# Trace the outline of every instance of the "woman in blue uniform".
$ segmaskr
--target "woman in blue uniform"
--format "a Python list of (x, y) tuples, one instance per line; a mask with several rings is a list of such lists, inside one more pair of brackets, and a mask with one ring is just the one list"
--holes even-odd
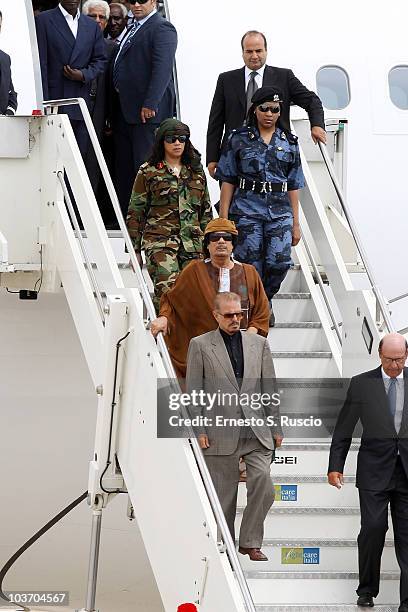
[[(222, 183), (220, 201), (220, 216), (234, 221), (239, 231), (238, 243), (233, 252), (237, 260), (254, 265), (261, 277), (267, 296), (271, 300), (278, 291), (291, 265), (291, 246), (297, 245), (300, 239), (298, 190), (304, 186), (304, 180), (296, 136), (281, 127), (279, 122), (281, 95), (279, 90), (273, 87), (262, 87), (257, 90), (252, 98), (252, 105), (248, 113), (247, 125), (231, 133), (226, 150), (219, 161), (216, 176)], [(271, 325), (273, 325), (273, 315), (271, 309)]]

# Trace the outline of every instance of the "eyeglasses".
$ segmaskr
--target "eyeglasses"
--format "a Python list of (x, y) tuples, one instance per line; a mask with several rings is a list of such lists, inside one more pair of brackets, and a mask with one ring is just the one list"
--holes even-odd
[(405, 355), (402, 357), (396, 358), (392, 358), (386, 357), (382, 355), (381, 358), (383, 362), (389, 365), (390, 365), (394, 362), (399, 365), (403, 365), (408, 357)]
[(164, 135), (164, 140), (166, 143), (173, 144), (177, 142), (178, 141), (183, 144), (184, 143), (188, 140), (188, 136), (186, 135), (166, 135), (165, 137)]
[(129, 2), (129, 4), (134, 5), (137, 3), (140, 4), (145, 4), (150, 0), (128, 0)]
[(276, 114), (280, 112), (280, 106), (266, 106), (260, 105), (259, 107), (258, 105), (258, 110), (263, 113), (267, 113), (269, 111), (274, 114)]
[(232, 242), (233, 239), (232, 234), (226, 233), (210, 233), (209, 238), (210, 242), (216, 242), (220, 240), (221, 238), (225, 241)]
[(228, 313), (224, 313), (218, 312), (219, 315), (226, 319), (230, 319), (231, 320), (235, 317), (239, 319), (241, 319), (244, 315), (245, 314), (241, 311), (237, 311), (239, 312)]

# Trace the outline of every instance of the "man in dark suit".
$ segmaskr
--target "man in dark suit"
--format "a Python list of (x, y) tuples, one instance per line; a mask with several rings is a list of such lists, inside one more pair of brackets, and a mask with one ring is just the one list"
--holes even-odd
[(132, 12), (137, 20), (121, 46), (113, 62), (112, 77), (114, 102), (113, 107), (112, 125), (114, 133), (115, 171), (115, 186), (124, 216), (126, 215), (133, 183), (139, 167), (148, 157), (154, 142), (154, 132), (163, 119), (173, 116), (175, 96), (172, 72), (177, 44), (177, 34), (174, 26), (157, 13), (156, 0), (142, 0), (136, 3), (132, 1)]
[[(80, 0), (61, 0), (59, 5), (54, 9), (40, 13), (36, 18), (36, 26), (42, 78), (44, 100), (82, 97), (89, 107), (91, 85), (94, 79), (104, 72), (106, 62), (105, 51), (105, 46), (101, 29), (94, 20), (87, 16), (81, 15), (78, 9)], [(88, 138), (85, 124), (78, 106), (64, 107), (63, 112), (68, 113), (82, 156), (86, 153)]]
[(213, 176), (222, 150), (231, 131), (242, 126), (250, 106), (250, 101), (255, 91), (262, 86), (274, 86), (282, 92), (283, 103), (281, 107), (281, 122), (285, 127), (289, 127), (289, 112), (291, 103), (298, 105), (306, 110), (310, 118), (312, 136), (315, 142), (326, 140), (323, 109), (319, 97), (313, 92), (308, 90), (295, 76), (291, 70), (266, 65), (267, 51), (267, 42), (265, 37), (262, 33), (255, 31), (249, 31), (242, 37), (241, 44), (245, 67), (219, 74), (215, 92), (210, 112), (207, 135), (207, 164), (210, 175)]
[[(202, 449), (233, 540), (235, 541), (234, 525), (236, 510), (239, 475), (239, 459), (244, 457), (247, 469), (247, 505), (242, 518), (239, 540), (239, 552), (250, 557), (254, 561), (266, 561), (267, 557), (261, 551), (265, 518), (274, 500), (274, 490), (270, 475), (270, 468), (274, 446), (280, 446), (282, 442), (279, 411), (279, 399), (275, 394), (275, 371), (267, 338), (251, 333), (239, 331), (242, 315), (240, 295), (229, 292), (223, 292), (216, 295), (213, 314), (219, 326), (216, 330), (208, 332), (191, 340), (188, 351), (186, 384), (188, 391), (204, 392), (225, 399), (209, 411), (206, 406), (191, 406), (191, 417), (211, 417), (208, 426), (195, 428)], [(241, 427), (229, 423), (248, 418), (248, 424)], [(262, 395), (268, 400), (263, 404), (253, 402)], [(268, 425), (267, 416), (272, 420)], [(222, 425), (224, 418), (228, 424)]]
[(359, 492), (361, 515), (361, 528), (358, 538), (359, 568), (358, 605), (362, 607), (373, 607), (373, 599), (379, 593), (380, 567), (381, 557), (388, 524), (388, 507), (390, 503), (394, 530), (395, 551), (401, 571), (399, 612), (408, 612), (408, 397), (408, 368), (404, 367), (408, 354), (408, 344), (402, 335), (394, 333), (384, 337), (379, 345), (380, 367), (352, 378), (346, 400), (341, 411), (334, 432), (330, 452), (328, 475), (329, 484), (340, 489), (343, 482), (343, 469), (356, 423), (360, 420), (362, 427), (362, 434), (357, 466), (356, 482)]
[[(10, 56), (1, 50), (0, 51), (0, 115), (14, 115), (17, 108), (17, 94), (14, 89), (11, 74), (11, 61)], [(1, 32), (2, 20), (2, 13), (0, 10), (0, 30)]]

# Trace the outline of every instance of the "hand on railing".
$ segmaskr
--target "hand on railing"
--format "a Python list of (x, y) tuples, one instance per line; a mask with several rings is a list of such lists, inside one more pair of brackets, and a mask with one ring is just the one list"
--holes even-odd
[(156, 337), (161, 332), (165, 335), (167, 334), (168, 328), (168, 321), (167, 317), (163, 316), (159, 316), (159, 317), (153, 320), (150, 325), (150, 330), (153, 336)]
[(326, 133), (324, 129), (318, 126), (314, 126), (311, 130), (311, 135), (314, 142), (316, 144), (319, 142), (326, 144), (327, 140)]

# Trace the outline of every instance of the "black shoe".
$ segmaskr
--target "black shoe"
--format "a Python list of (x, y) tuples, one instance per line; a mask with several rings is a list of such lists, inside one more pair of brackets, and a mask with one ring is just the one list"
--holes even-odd
[(402, 601), (398, 609), (398, 612), (408, 612), (408, 600), (403, 600), (405, 601)]
[(359, 595), (357, 602), (357, 606), (364, 607), (372, 607), (374, 606), (373, 597), (369, 594), (364, 594), (360, 596)]

